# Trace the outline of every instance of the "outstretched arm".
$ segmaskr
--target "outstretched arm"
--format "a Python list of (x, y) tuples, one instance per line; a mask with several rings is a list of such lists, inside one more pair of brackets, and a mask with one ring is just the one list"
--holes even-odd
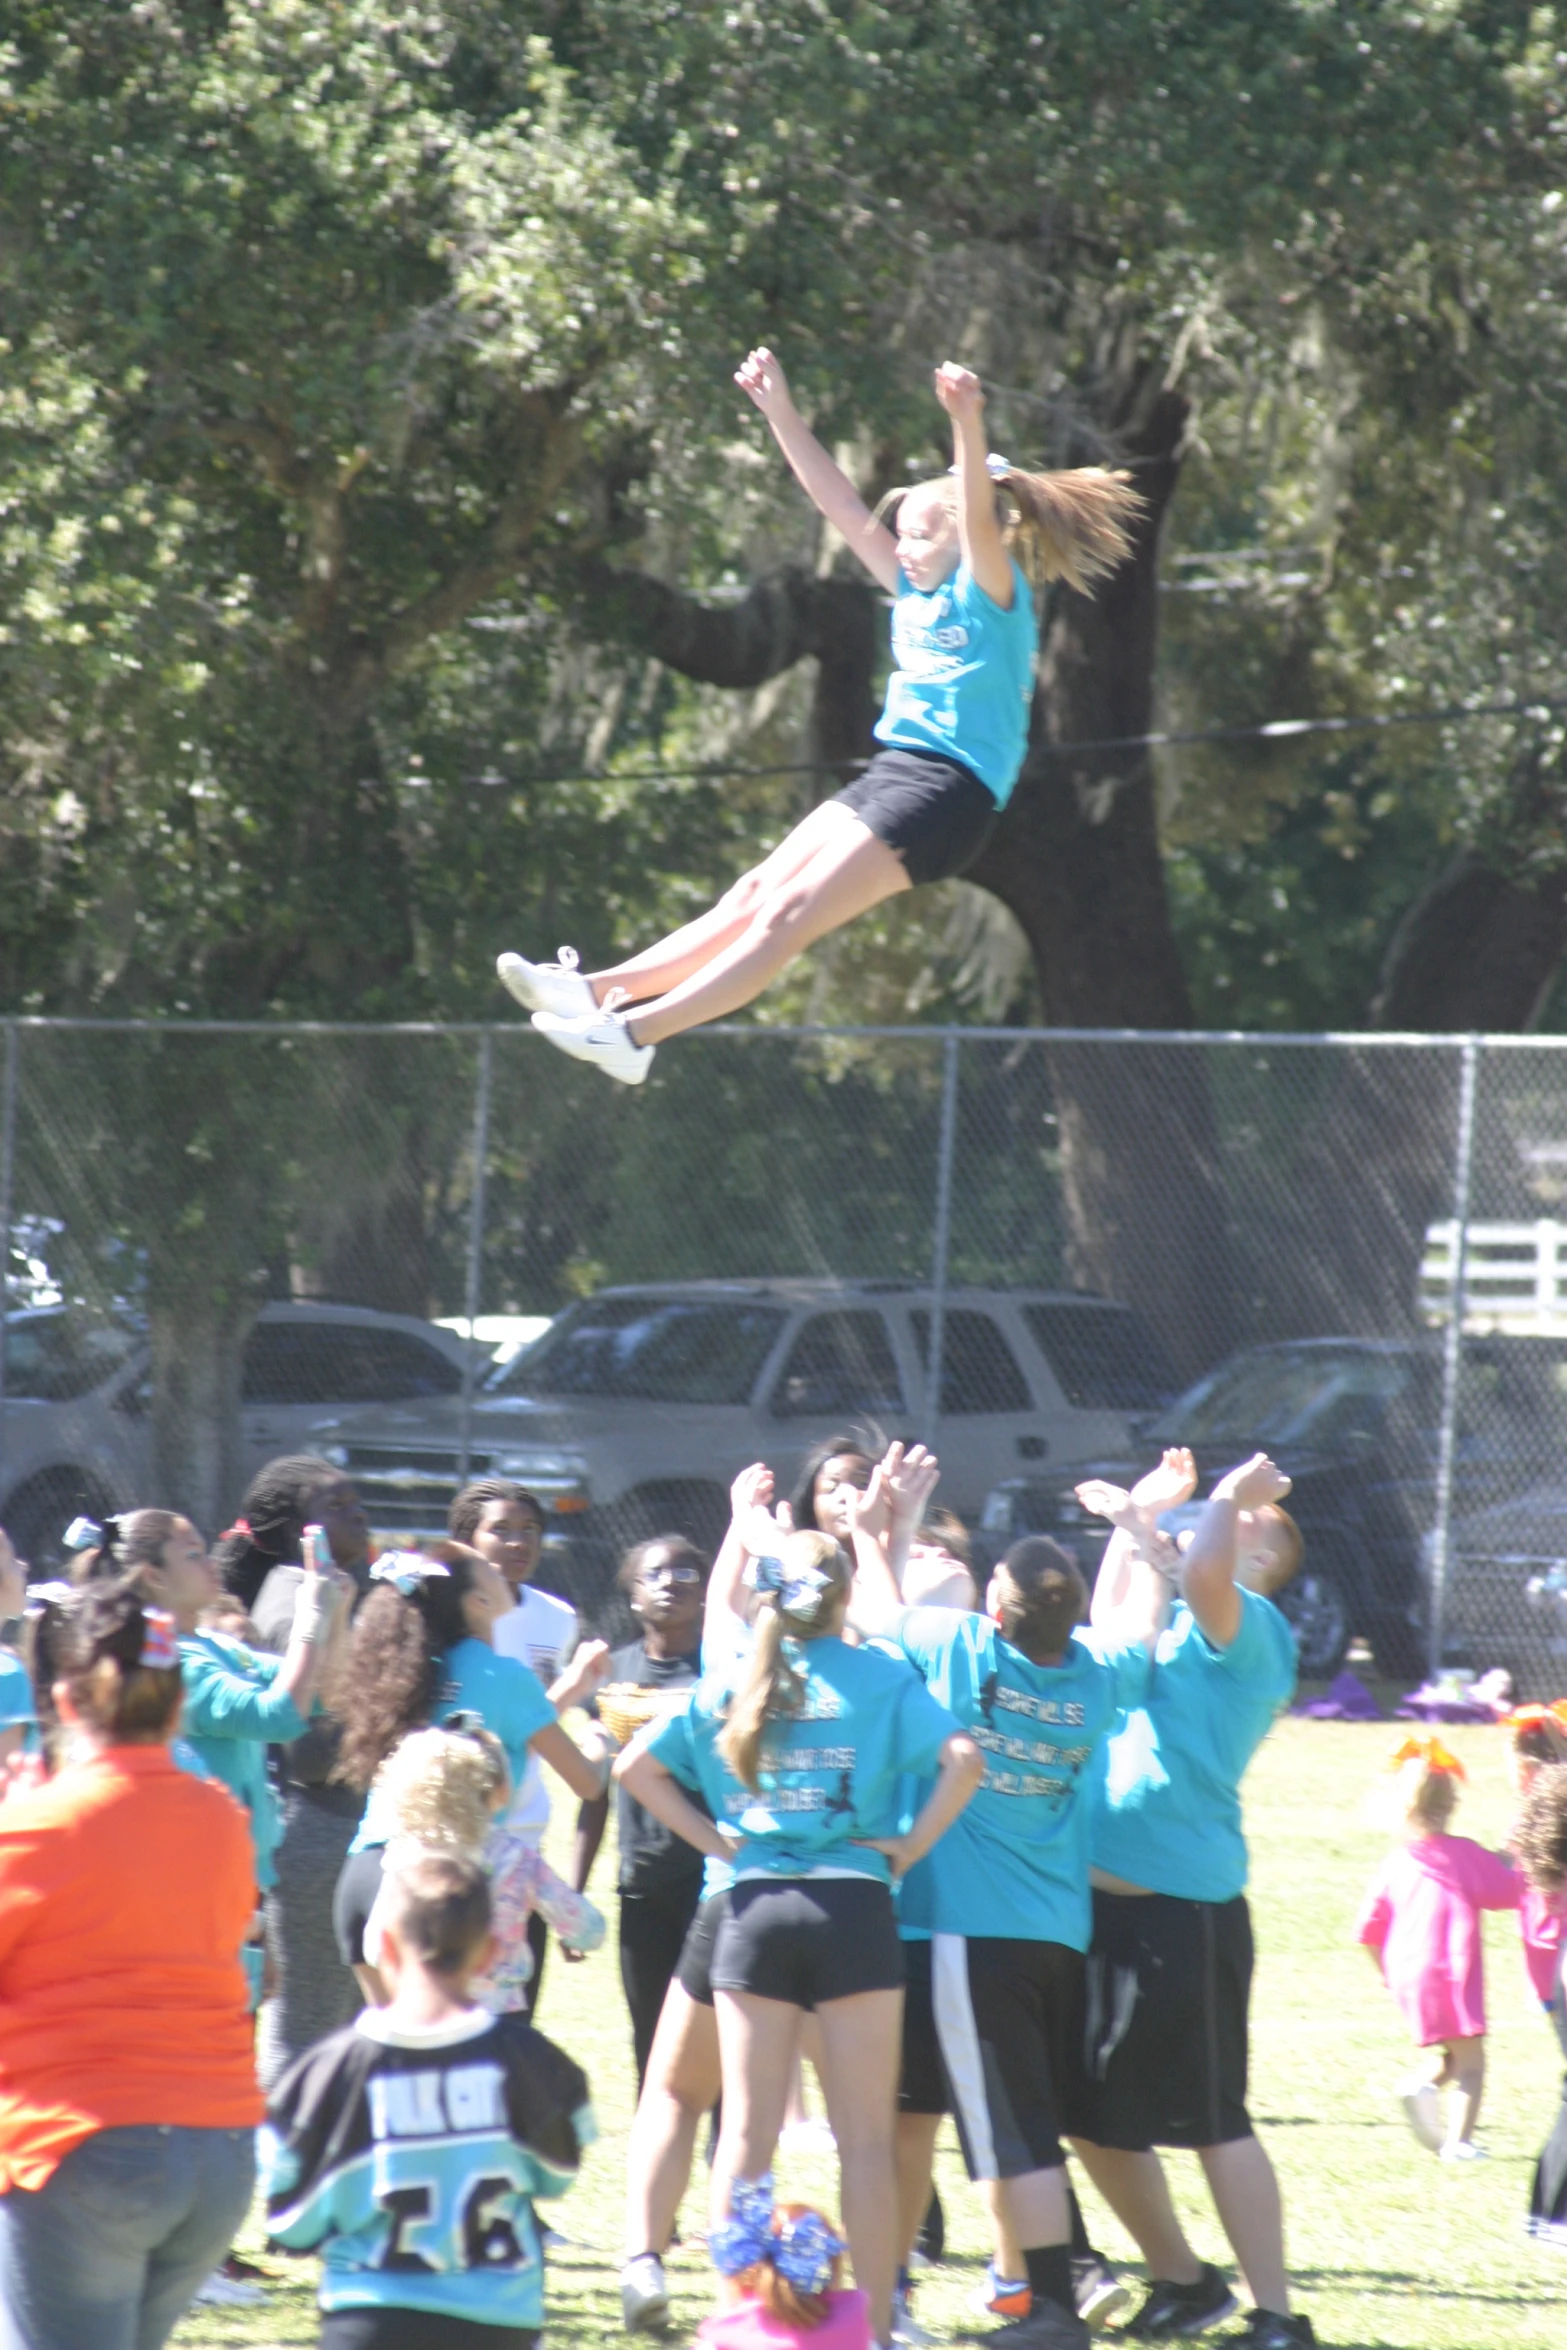
[(1081, 1506), (1109, 1520), (1114, 1530), (1102, 1559), (1091, 1602), (1090, 1621), (1095, 1629), (1140, 1639), (1151, 1605), (1156, 1620), (1162, 1616), (1164, 1599), (1162, 1555), (1171, 1549), (1158, 1532), (1159, 1513), (1189, 1499), (1197, 1484), (1196, 1464), (1188, 1448), (1170, 1448), (1128, 1494), (1102, 1480), (1091, 1480), (1075, 1489)]
[[(762, 1538), (761, 1520), (767, 1516), (775, 1489), (772, 1471), (763, 1463), (756, 1463), (739, 1473), (731, 1487), (731, 1519), (709, 1575), (704, 1604), (703, 1633), (704, 1670), (718, 1669), (745, 1633), (744, 1574), (755, 1541)], [(782, 1503), (773, 1524), (778, 1537), (789, 1531), (788, 1504)]]
[(1238, 1518), (1242, 1510), (1254, 1511), (1282, 1499), (1290, 1489), (1290, 1481), (1265, 1454), (1258, 1454), (1220, 1478), (1197, 1526), (1182, 1567), (1182, 1594), (1203, 1633), (1216, 1648), (1228, 1648), (1241, 1628), (1242, 1604), (1236, 1583)]
[(803, 489), (827, 522), (841, 534), (849, 548), (885, 589), (896, 595), (900, 577), (894, 536), (873, 516), (851, 482), (805, 424), (794, 405), (782, 366), (770, 351), (761, 346), (748, 354), (734, 378), (762, 412), (781, 450)]
[(995, 485), (988, 471), (983, 392), (978, 377), (969, 370), (948, 361), (935, 370), (934, 383), (937, 398), (952, 421), (958, 489), (958, 529), (964, 562), (981, 591), (1003, 610), (1011, 609), (1015, 591), (1012, 567), (997, 516)]

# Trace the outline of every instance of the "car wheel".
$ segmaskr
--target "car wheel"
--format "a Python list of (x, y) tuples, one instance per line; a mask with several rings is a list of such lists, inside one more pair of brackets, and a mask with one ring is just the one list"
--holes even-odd
[(1329, 1679), (1337, 1672), (1348, 1649), (1351, 1632), (1349, 1611), (1342, 1589), (1331, 1576), (1307, 1569), (1298, 1574), (1279, 1598), (1278, 1604), (1290, 1623), (1296, 1638), (1299, 1674), (1304, 1679)]
[(16, 1490), (5, 1506), (3, 1521), (19, 1557), (29, 1563), (35, 1580), (42, 1580), (67, 1561), (61, 1538), (71, 1521), (82, 1514), (97, 1519), (112, 1507), (106, 1494), (87, 1473), (70, 1468), (58, 1468), (38, 1474)]

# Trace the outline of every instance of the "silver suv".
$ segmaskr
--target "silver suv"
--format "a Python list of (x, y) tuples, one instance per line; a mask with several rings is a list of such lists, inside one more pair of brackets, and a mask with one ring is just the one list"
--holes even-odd
[[(59, 1558), (59, 1538), (70, 1518), (145, 1503), (151, 1496), (147, 1349), (135, 1331), (65, 1305), (18, 1310), (4, 1317), (7, 1381), (0, 1421), (0, 1518), (21, 1554), (39, 1568)], [(451, 1331), (412, 1317), (332, 1304), (284, 1301), (264, 1306), (244, 1345), (241, 1414), (247, 1477), (270, 1457), (307, 1449), (310, 1429), (326, 1409), (459, 1395), (469, 1343)]]
[[(940, 1409), (933, 1416), (925, 1388), (932, 1302), (928, 1290), (881, 1282), (841, 1283), (797, 1280), (674, 1283), (607, 1289), (565, 1310), (533, 1345), (491, 1375), (472, 1401), (468, 1473), (511, 1476), (534, 1491), (549, 1510), (551, 1534), (569, 1536), (585, 1604), (592, 1606), (621, 1547), (656, 1531), (681, 1530), (710, 1547), (723, 1531), (729, 1482), (746, 1463), (764, 1458), (787, 1483), (816, 1442), (858, 1419), (899, 1435), (936, 1435), (942, 1464), (941, 1502), (976, 1520), (987, 1491), (1028, 1464), (1063, 1465), (1097, 1457), (1126, 1441), (1133, 1420), (1160, 1407), (1176, 1387), (1159, 1341), (1132, 1309), (1094, 1296), (1048, 1290), (956, 1289), (946, 1293)], [(374, 1526), (390, 1534), (441, 1530), (462, 1469), (463, 1408), (457, 1401), (402, 1406), (317, 1422), (310, 1442), (352, 1476)]]

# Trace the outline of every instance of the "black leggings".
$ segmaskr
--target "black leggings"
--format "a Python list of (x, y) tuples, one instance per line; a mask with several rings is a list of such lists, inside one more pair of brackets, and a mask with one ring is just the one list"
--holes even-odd
[[(1567, 2242), (1567, 2081), (1563, 2083), (1561, 2104), (1550, 2136), (1535, 2168), (1529, 2224), (1530, 2232), (1560, 2243)], [(1564, 2051), (1567, 2055), (1567, 1986), (1559, 1978), (1550, 2013)]]
[(661, 2009), (670, 1982), (675, 1973), (687, 1933), (701, 1898), (702, 1881), (699, 1875), (670, 1889), (620, 1893), (619, 1959), (622, 1985), (631, 2020), (639, 2096), (641, 2091)]

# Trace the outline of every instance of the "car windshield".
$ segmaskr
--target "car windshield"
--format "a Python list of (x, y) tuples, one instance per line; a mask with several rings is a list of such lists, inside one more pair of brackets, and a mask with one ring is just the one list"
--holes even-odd
[(1405, 1395), (1416, 1375), (1412, 1356), (1345, 1349), (1277, 1347), (1250, 1350), (1226, 1361), (1183, 1395), (1142, 1432), (1148, 1442), (1206, 1446), (1233, 1444), (1250, 1447), (1336, 1442), (1355, 1432), (1374, 1434), (1382, 1427), (1389, 1405)]
[(59, 1402), (85, 1394), (110, 1375), (136, 1346), (134, 1334), (112, 1323), (95, 1323), (70, 1310), (22, 1316), (7, 1322), (5, 1332), (6, 1392), (9, 1398)]
[(538, 1340), (489, 1380), (490, 1394), (632, 1398), (695, 1404), (741, 1404), (747, 1402), (784, 1321), (783, 1309), (756, 1304), (637, 1296), (609, 1296), (582, 1302), (564, 1312)]

